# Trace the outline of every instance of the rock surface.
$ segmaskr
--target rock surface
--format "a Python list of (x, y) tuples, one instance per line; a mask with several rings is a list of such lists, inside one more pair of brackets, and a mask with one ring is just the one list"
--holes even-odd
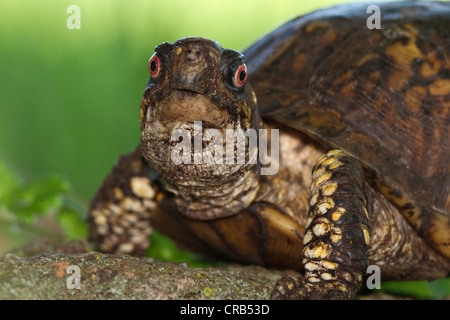
[[(232, 264), (223, 267), (205, 268), (193, 268), (184, 263), (172, 263), (159, 261), (151, 258), (140, 258), (128, 256), (121, 256), (89, 251), (87, 244), (83, 242), (72, 242), (55, 244), (48, 240), (40, 240), (6, 254), (0, 258), (0, 299), (193, 299), (269, 299), (273, 286), (283, 273), (256, 266), (244, 266)], [(80, 287), (76, 288), (76, 274), (68, 273), (69, 266), (78, 266), (80, 274)]]
[[(267, 269), (257, 266), (244, 266), (237, 264), (228, 264), (224, 266), (208, 268), (193, 268), (184, 263), (163, 262), (152, 258), (143, 258), (106, 254), (93, 251), (86, 242), (78, 241), (56, 243), (46, 238), (35, 240), (0, 257), (0, 300), (44, 300), (94, 300), (103, 299), (126, 300), (225, 300), (265, 300), (270, 298), (270, 294), (276, 281), (284, 274), (300, 275), (293, 271), (279, 271)], [(406, 298), (381, 292), (367, 292), (356, 299), (377, 300), (405, 299)], [(67, 271), (70, 266), (79, 266), (80, 278), (79, 290), (75, 286), (75, 275)]]

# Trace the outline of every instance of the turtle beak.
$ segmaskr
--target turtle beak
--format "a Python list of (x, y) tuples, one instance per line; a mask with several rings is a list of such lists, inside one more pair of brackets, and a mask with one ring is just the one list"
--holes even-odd
[(171, 84), (173, 89), (190, 91), (203, 94), (214, 95), (217, 87), (215, 83), (215, 79), (219, 79), (216, 74), (218, 69), (218, 65), (220, 60), (220, 50), (217, 43), (199, 38), (185, 38), (177, 41), (174, 45), (174, 58), (171, 73)]
[(230, 116), (227, 111), (220, 108), (209, 100), (206, 96), (200, 93), (190, 91), (185, 89), (181, 90), (176, 89), (171, 91), (157, 106), (157, 117), (160, 122), (166, 125), (174, 126), (180, 123), (191, 123), (195, 121), (201, 121), (209, 127), (217, 128), (221, 128), (230, 120)]
[(168, 93), (157, 105), (156, 115), (160, 122), (166, 125), (175, 125), (180, 122), (184, 122), (203, 121), (206, 125), (217, 128), (221, 128), (230, 118), (228, 112), (211, 101), (211, 97), (215, 95), (217, 91), (217, 81), (222, 81), (222, 76), (218, 76), (219, 71), (218, 66), (220, 62), (220, 45), (211, 40), (200, 38), (183, 38), (174, 43), (170, 73), (170, 85), (171, 89)]

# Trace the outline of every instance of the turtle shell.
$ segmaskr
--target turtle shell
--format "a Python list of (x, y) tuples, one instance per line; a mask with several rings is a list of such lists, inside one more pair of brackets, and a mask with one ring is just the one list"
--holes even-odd
[(249, 79), (256, 93), (262, 116), (272, 119), (308, 134), (329, 148), (340, 148), (359, 159), (365, 169), (366, 178), (395, 205), (423, 236), (431, 238), (432, 243), (439, 242), (438, 250), (450, 257), (450, 77), (450, 3), (417, 2), (380, 3), (380, 29), (368, 27), (368, 20), (372, 19), (367, 2), (334, 7), (296, 18), (264, 37), (244, 52), (249, 72)]

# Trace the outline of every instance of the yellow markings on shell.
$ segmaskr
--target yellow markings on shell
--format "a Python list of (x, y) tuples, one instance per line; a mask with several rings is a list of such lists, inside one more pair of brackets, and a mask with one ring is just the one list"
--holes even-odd
[(429, 77), (437, 75), (441, 70), (442, 68), (442, 63), (436, 55), (434, 52), (433, 57), (434, 58), (429, 58), (423, 62), (421, 66), (420, 73), (422, 77)]
[(150, 179), (149, 179), (145, 177), (133, 177), (131, 180), (130, 185), (133, 192), (136, 196), (146, 199), (150, 199), (154, 197), (155, 196), (155, 192), (153, 188), (151, 187), (150, 183)]
[(329, 256), (331, 250), (330, 246), (326, 243), (322, 242), (317, 243), (319, 244), (312, 246), (314, 247), (305, 247), (304, 252), (304, 256), (310, 258), (319, 259), (323, 259)]
[(354, 70), (350, 69), (351, 70), (348, 70), (343, 74), (337, 78), (333, 81), (333, 85), (337, 86), (342, 83), (348, 80), (354, 79)]
[(438, 79), (436, 80), (430, 84), (428, 88), (431, 95), (440, 95), (444, 96), (450, 94), (450, 80), (448, 79)]
[(377, 54), (373, 52), (372, 52), (359, 59), (358, 62), (355, 64), (359, 67), (363, 66), (364, 64), (373, 59), (377, 58)]
[(182, 52), (182, 48), (180, 45), (177, 49), (176, 54), (178, 55)]
[(342, 95), (347, 97), (349, 98), (353, 98), (355, 95), (355, 89), (357, 85), (357, 81), (355, 80), (353, 80), (348, 83), (342, 86), (340, 90), (339, 91)]
[(327, 197), (333, 195), (336, 190), (338, 186), (339, 185), (335, 182), (330, 182), (332, 183), (327, 184), (322, 187), (322, 195)]
[(305, 66), (305, 62), (309, 61), (308, 60), (308, 54), (304, 52), (302, 53), (300, 53), (296, 54), (296, 55), (292, 61), (291, 66), (292, 69), (295, 70), (300, 70)]
[(407, 42), (403, 41), (398, 41), (392, 44), (386, 49), (385, 53), (391, 56), (397, 64), (401, 65), (404, 64), (409, 64), (416, 58), (424, 58), (422, 53), (416, 44), (416, 38), (418, 30), (411, 24), (405, 24), (403, 28), (408, 30), (401, 31), (405, 36), (409, 38)]
[(329, 27), (329, 23), (325, 22), (327, 21), (322, 21), (318, 20), (320, 21), (315, 21), (310, 23), (306, 25), (305, 32), (307, 34), (312, 32), (318, 28), (324, 28)]
[(413, 68), (411, 66), (414, 60), (417, 59), (425, 60), (426, 58), (418, 47), (416, 42), (418, 31), (416, 27), (412, 24), (406, 24), (398, 29), (400, 35), (404, 36), (407, 40), (403, 39), (395, 42), (385, 49), (385, 53), (390, 56), (391, 56), (394, 61), (395, 65), (400, 66), (392, 71), (388, 78), (388, 85), (392, 91), (400, 90), (404, 85), (408, 83), (414, 72)]
[(422, 86), (414, 86), (405, 92), (404, 98), (404, 102), (408, 105), (409, 109), (414, 111), (415, 112), (421, 112), (422, 108), (422, 101), (427, 95), (427, 88), (426, 88)]

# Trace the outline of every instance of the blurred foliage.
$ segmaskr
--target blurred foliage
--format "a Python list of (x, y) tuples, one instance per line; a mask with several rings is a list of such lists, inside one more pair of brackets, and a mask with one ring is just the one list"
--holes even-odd
[(381, 289), (386, 292), (388, 292), (399, 295), (406, 296), (414, 297), (422, 299), (435, 299), (450, 298), (450, 277), (445, 279), (441, 279), (434, 281), (414, 281), (392, 282), (383, 282), (381, 285)]
[[(148, 79), (147, 62), (157, 44), (188, 36), (201, 36), (218, 40), (224, 47), (242, 50), (258, 38), (294, 16), (345, 1), (339, 0), (320, 0), (312, 1), (284, 0), (276, 2), (265, 0), (229, 0), (221, 1), (199, 0), (131, 1), (109, 0), (1, 0), (0, 6), (0, 254), (12, 246), (25, 243), (34, 234), (39, 233), (63, 239), (85, 238), (87, 230), (84, 220), (87, 204), (119, 155), (128, 152), (137, 145), (139, 138), (138, 116), (140, 98)], [(450, 295), (449, 279), (436, 282), (383, 283), (382, 288), (392, 292), (426, 298)], [(197, 256), (179, 250), (166, 238), (155, 232), (149, 254), (161, 259), (175, 261), (199, 261)], [(66, 26), (67, 8), (74, 4), (81, 8), (81, 30), (69, 30)]]
[(218, 261), (213, 261), (194, 253), (184, 250), (179, 249), (171, 239), (157, 232), (153, 232), (151, 239), (151, 245), (147, 251), (145, 255), (151, 257), (164, 261), (175, 262), (186, 262), (192, 267), (204, 268), (214, 266), (220, 265), (222, 263)]
[[(82, 219), (82, 214), (71, 207), (70, 200), (64, 197), (70, 190), (69, 184), (59, 177), (55, 176), (28, 182), (23, 181), (18, 174), (11, 169), (0, 159), (0, 223), (8, 226), (13, 232), (21, 229), (32, 233), (58, 239), (85, 239), (87, 236), (87, 227), (86, 222)], [(49, 223), (40, 226), (38, 222), (48, 216), (56, 222), (56, 226)]]

